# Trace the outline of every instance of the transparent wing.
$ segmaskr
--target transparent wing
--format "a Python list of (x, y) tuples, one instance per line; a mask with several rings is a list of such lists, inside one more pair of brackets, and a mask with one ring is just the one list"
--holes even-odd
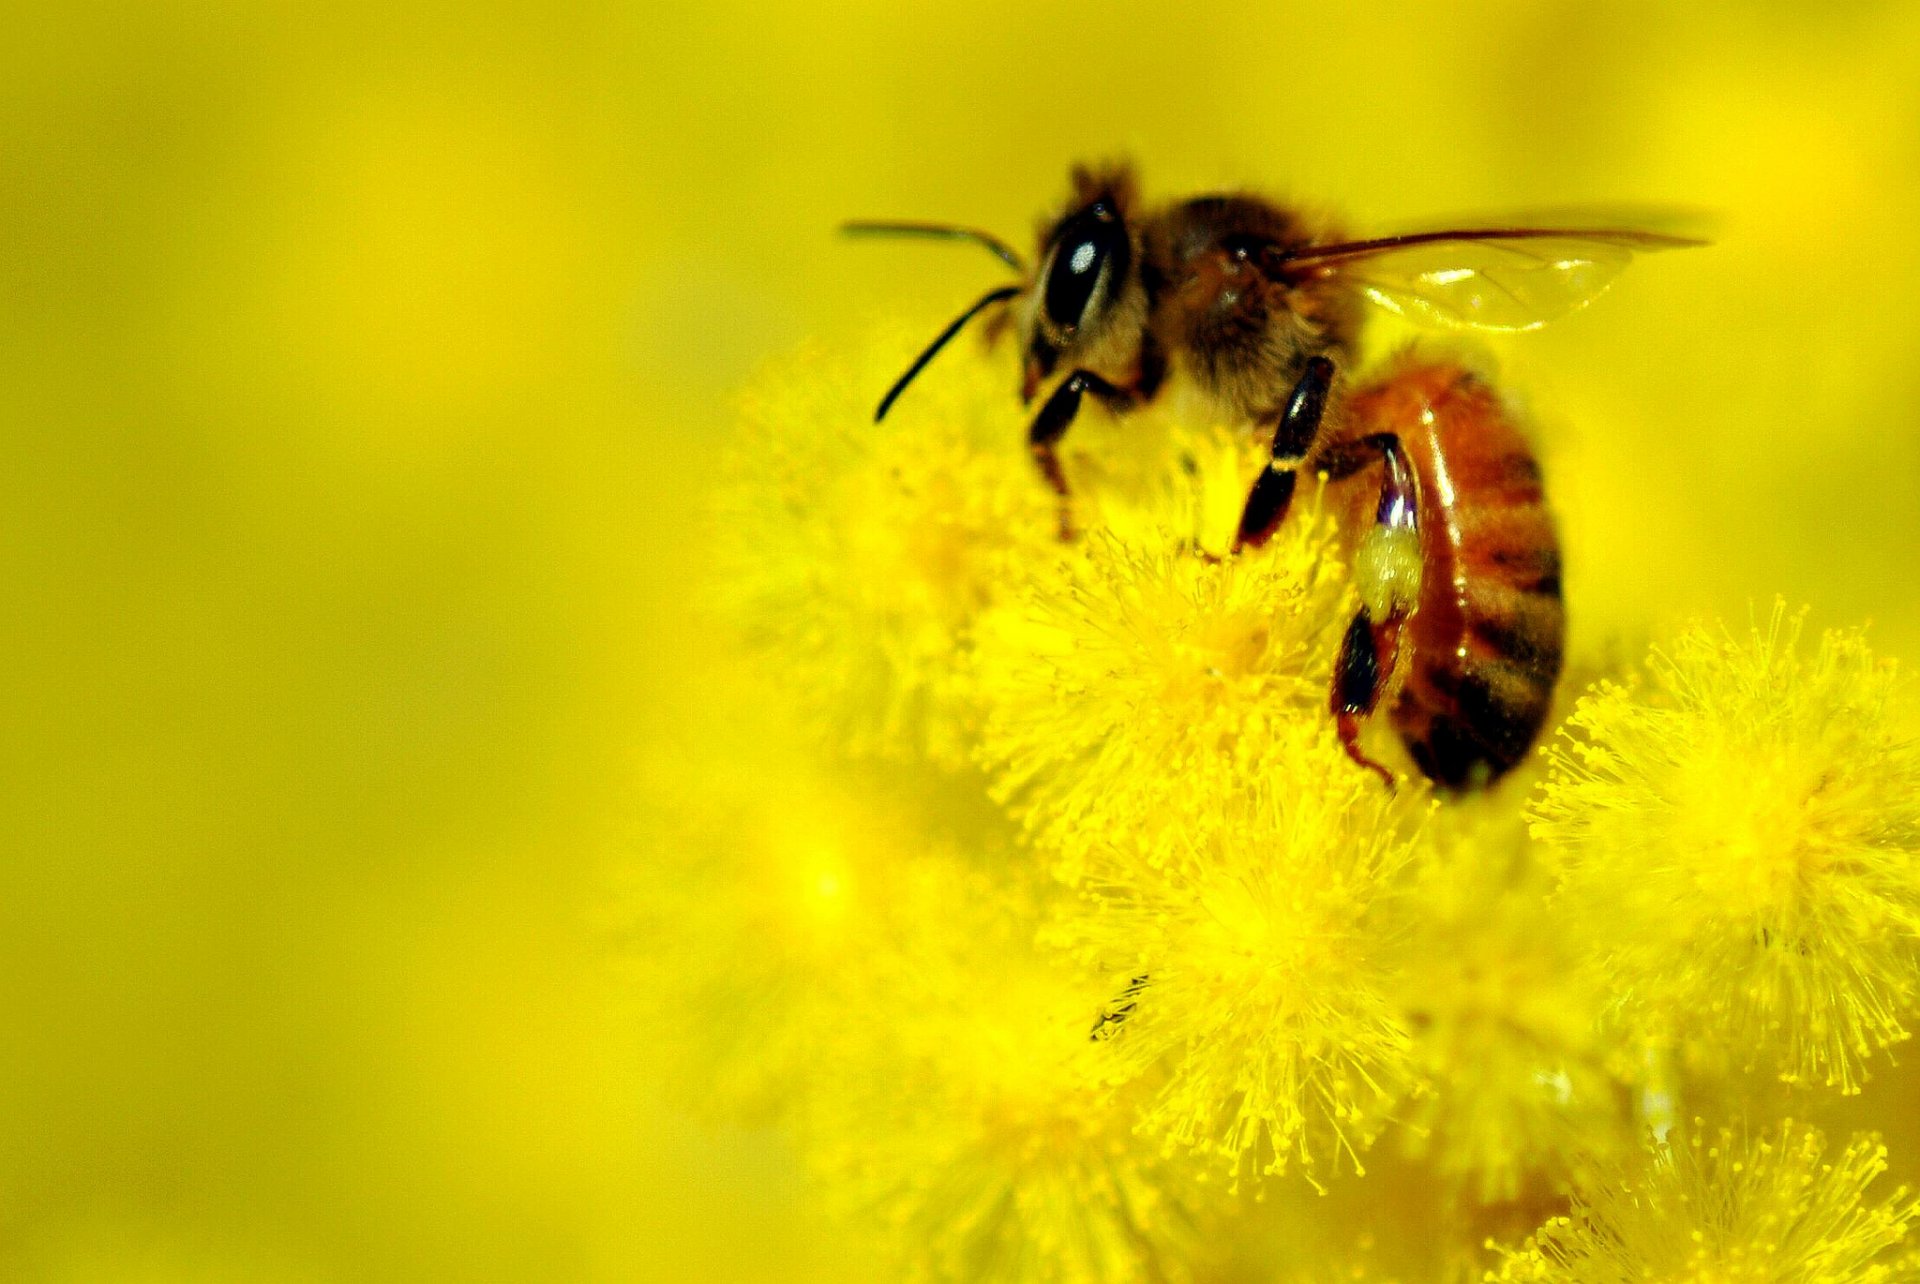
[(1698, 245), (1699, 240), (1637, 230), (1579, 230), (1511, 228), (1425, 233), (1310, 248), (1291, 254), (1290, 259), (1320, 264), (1350, 281), (1378, 305), (1423, 325), (1503, 331), (1533, 330), (1587, 304), (1604, 292), (1638, 252)]

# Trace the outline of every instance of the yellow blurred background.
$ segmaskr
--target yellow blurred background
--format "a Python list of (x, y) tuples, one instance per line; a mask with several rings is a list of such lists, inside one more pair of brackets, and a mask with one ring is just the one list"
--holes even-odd
[(704, 639), (684, 612), (707, 486), (743, 380), (804, 336), (843, 336), (874, 313), (952, 311), (999, 278), (987, 256), (954, 247), (839, 243), (830, 228), (845, 216), (955, 218), (1025, 241), (1075, 158), (1131, 154), (1153, 194), (1244, 184), (1334, 207), (1369, 232), (1457, 213), (1642, 202), (1716, 211), (1720, 244), (1643, 263), (1592, 310), (1496, 347), (1508, 383), (1534, 406), (1567, 536), (1577, 650), (1636, 656), (1644, 637), (1695, 611), (1745, 619), (1750, 601), (1812, 602), (1817, 626), (1871, 621), (1880, 651), (1920, 660), (1920, 6), (1761, 3), (1714, 15), (1659, 3), (1058, 5), (967, 5), (69, 5), (16, 16), (0, 49), (0, 565), (6, 597), (5, 857), (0, 863), (0, 1278), (24, 1280), (845, 1278), (847, 1267), (802, 1209), (793, 1164), (769, 1137), (702, 1126), (666, 1107), (595, 922), (611, 870), (632, 861), (633, 760), (663, 724), (701, 717)]

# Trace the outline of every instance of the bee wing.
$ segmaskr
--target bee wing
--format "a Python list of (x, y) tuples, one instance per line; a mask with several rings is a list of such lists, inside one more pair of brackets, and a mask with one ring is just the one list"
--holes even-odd
[(1289, 255), (1290, 260), (1317, 263), (1349, 280), (1379, 306), (1427, 326), (1519, 332), (1537, 328), (1589, 303), (1603, 293), (1638, 252), (1705, 244), (1695, 239), (1630, 229), (1579, 230), (1535, 228), (1507, 228), (1421, 233), (1305, 249)]

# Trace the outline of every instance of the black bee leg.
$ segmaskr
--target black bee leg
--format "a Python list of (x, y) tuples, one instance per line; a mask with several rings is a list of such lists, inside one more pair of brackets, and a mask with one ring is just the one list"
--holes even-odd
[[(1367, 756), (1359, 743), (1360, 729), (1377, 704), (1385, 674), (1390, 674), (1397, 655), (1399, 626), (1398, 621), (1383, 627), (1374, 623), (1364, 607), (1354, 617), (1344, 637), (1336, 665), (1330, 703), (1341, 744), (1347, 755), (1357, 764), (1379, 774), (1390, 789), (1396, 783), (1392, 771)], [(1388, 633), (1386, 654), (1382, 655), (1380, 634)]]
[(1353, 578), (1362, 605), (1347, 629), (1333, 675), (1330, 706), (1343, 749), (1355, 762), (1380, 774), (1392, 786), (1392, 772), (1366, 756), (1358, 742), (1364, 720), (1372, 715), (1396, 667), (1404, 623), (1417, 605), (1423, 569), (1418, 518), (1418, 482), (1396, 435), (1375, 434), (1338, 449), (1329, 463), (1330, 474), (1348, 475), (1377, 455), (1383, 467), (1374, 523), (1361, 538), (1354, 554)]
[(1090, 391), (1113, 405), (1124, 404), (1127, 395), (1090, 372), (1081, 370), (1074, 372), (1058, 386), (1043, 405), (1030, 426), (1028, 444), (1043, 477), (1059, 499), (1059, 533), (1063, 542), (1074, 538), (1069, 487), (1055, 447), (1078, 414), (1083, 396)]
[(1324, 356), (1312, 358), (1291, 393), (1275, 427), (1269, 463), (1256, 480), (1245, 504), (1234, 548), (1264, 545), (1285, 518), (1295, 489), (1298, 472), (1318, 434), (1334, 374), (1333, 362)]

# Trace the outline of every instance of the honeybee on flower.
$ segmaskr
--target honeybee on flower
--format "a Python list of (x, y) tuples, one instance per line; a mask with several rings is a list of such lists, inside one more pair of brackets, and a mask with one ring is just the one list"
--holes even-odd
[[(1331, 1260), (1412, 1262), (1544, 1279), (1602, 1278), (1614, 1237), (1714, 1234), (1684, 1211), (1705, 1198), (1753, 1210), (1740, 1231), (1790, 1222), (1824, 1262), (1875, 1261), (1911, 1218), (1862, 1194), (1872, 1163), (1850, 1149), (1830, 1182), (1800, 1131), (1736, 1161), (1774, 1174), (1752, 1189), (1712, 1165), (1665, 1187), (1643, 1144), (1702, 1107), (1761, 1109), (1743, 1067), (1855, 1086), (1869, 1052), (1902, 1036), (1912, 1010), (1916, 767), (1892, 675), (1847, 634), (1805, 655), (1782, 625), (1746, 644), (1700, 630), (1661, 647), (1644, 683), (1596, 685), (1540, 761), (1499, 790), (1444, 794), (1410, 777), (1392, 794), (1353, 767), (1327, 704), (1363, 585), (1337, 487), (1305, 479), (1264, 541), (1241, 530), (1272, 453), (1237, 425), (1171, 401), (1080, 420), (1050, 451), (1072, 501), (1074, 539), (1060, 541), (993, 365), (977, 358), (947, 362), (876, 427), (865, 397), (899, 358), (901, 330), (806, 351), (755, 382), (720, 510), (724, 614), (766, 676), (761, 708), (713, 710), (734, 739), (713, 758), (669, 756), (670, 794), (705, 803), (644, 932), (663, 998), (734, 1014), (682, 1061), (734, 1117), (776, 1126), (838, 1223), (904, 1278), (1014, 1281), (1322, 1278)], [(1337, 1203), (1353, 1221), (1311, 1239), (1267, 1239), (1248, 1207), (1256, 1195), (1308, 1221)], [(813, 766), (797, 770), (753, 720), (787, 704), (799, 709)], [(1612, 1189), (1681, 1213), (1607, 1220)], [(1358, 1237), (1409, 1229), (1434, 1243), (1375, 1254)], [(1497, 1264), (1482, 1245), (1536, 1228), (1534, 1243)], [(1731, 1059), (1720, 1077), (1697, 1073), (1707, 1047)]]
[(1016, 329), (1023, 405), (1041, 399), (1026, 436), (1039, 473), (1058, 498), (1061, 537), (1075, 533), (1072, 492), (1059, 450), (1089, 396), (1119, 415), (1162, 400), (1185, 404), (1190, 416), (1249, 426), (1265, 458), (1245, 492), (1232, 549), (1262, 545), (1285, 524), (1302, 473), (1343, 482), (1358, 604), (1336, 647), (1329, 705), (1346, 756), (1392, 781), (1392, 774), (1361, 747), (1362, 727), (1385, 710), (1422, 774), (1451, 789), (1486, 785), (1519, 763), (1544, 722), (1561, 665), (1564, 633), (1559, 544), (1534, 455), (1509, 405), (1455, 357), (1408, 352), (1354, 388), (1344, 379), (1358, 346), (1365, 300), (1423, 323), (1499, 331), (1534, 329), (1599, 297), (1636, 253), (1703, 244), (1698, 240), (1617, 225), (1542, 226), (1511, 222), (1355, 239), (1332, 232), (1322, 219), (1245, 192), (1214, 193), (1150, 207), (1130, 166), (1075, 167), (1067, 206), (1044, 224), (1034, 266), (989, 232), (945, 223), (853, 222), (845, 232), (971, 240), (1014, 268), (1021, 281), (989, 291), (941, 332), (880, 399), (876, 424), (949, 341), (977, 315), (989, 315), (989, 334)]

